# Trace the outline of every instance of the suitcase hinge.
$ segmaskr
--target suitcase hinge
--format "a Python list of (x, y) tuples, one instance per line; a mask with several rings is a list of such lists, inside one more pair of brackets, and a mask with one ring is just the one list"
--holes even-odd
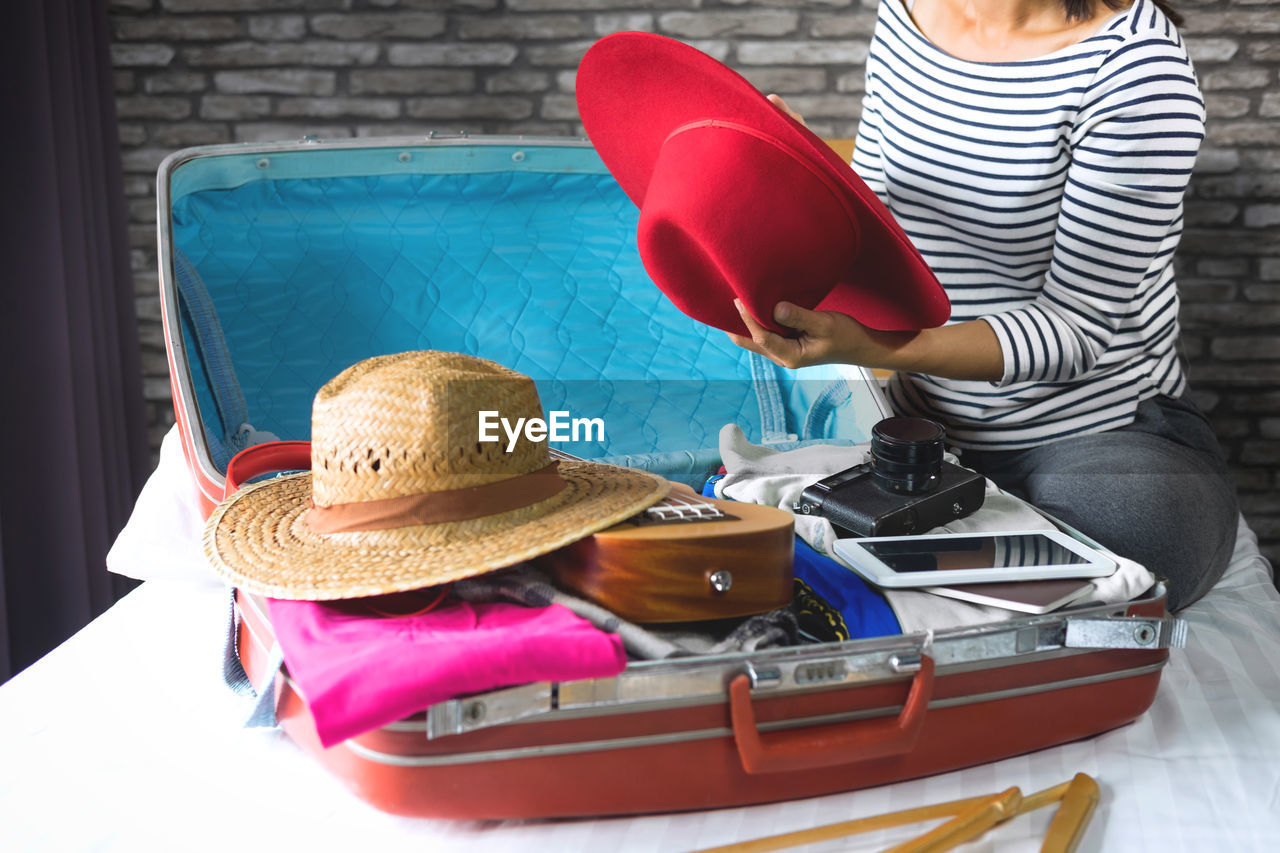
[(1164, 649), (1185, 647), (1188, 627), (1184, 620), (1167, 618), (1071, 618), (1066, 621), (1065, 636), (1061, 645), (1067, 648), (1121, 649)]
[(428, 740), (443, 736), (461, 734), (479, 729), (512, 722), (551, 711), (555, 708), (554, 685), (544, 681), (503, 690), (489, 692), (478, 696), (445, 701), (432, 706), (427, 710), (426, 735)]

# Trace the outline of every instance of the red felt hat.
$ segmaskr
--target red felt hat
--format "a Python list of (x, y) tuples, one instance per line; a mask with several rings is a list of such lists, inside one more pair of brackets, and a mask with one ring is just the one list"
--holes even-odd
[(626, 32), (603, 37), (586, 52), (576, 77), (577, 102), (584, 127), (607, 168), (639, 209), (638, 244), (642, 261), (653, 280), (682, 311), (703, 323), (741, 335), (747, 332), (732, 302), (737, 296), (762, 326), (784, 334), (790, 331), (773, 322), (773, 306), (783, 300), (808, 308), (841, 312), (882, 331), (941, 326), (950, 316), (950, 304), (938, 280), (879, 198), (825, 142), (776, 107), (739, 74), (687, 44), (654, 34)]

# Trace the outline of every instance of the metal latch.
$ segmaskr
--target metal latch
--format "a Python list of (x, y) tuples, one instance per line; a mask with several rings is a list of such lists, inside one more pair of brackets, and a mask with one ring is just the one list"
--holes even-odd
[(443, 736), (460, 734), (479, 729), (512, 722), (552, 711), (554, 706), (552, 683), (544, 681), (443, 702), (430, 707), (427, 714), (426, 735), (428, 740)]
[(1188, 625), (1185, 621), (1173, 618), (1071, 618), (1067, 620), (1065, 637), (1062, 644), (1066, 648), (1123, 649), (1149, 649), (1182, 648), (1186, 645)]

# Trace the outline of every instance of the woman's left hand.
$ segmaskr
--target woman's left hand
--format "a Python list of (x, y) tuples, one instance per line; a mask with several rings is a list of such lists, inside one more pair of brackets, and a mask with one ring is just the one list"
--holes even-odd
[(735, 299), (735, 305), (750, 333), (750, 337), (728, 333), (731, 340), (739, 346), (759, 354), (784, 367), (793, 369), (810, 365), (841, 362), (858, 363), (849, 359), (858, 351), (858, 342), (867, 338), (868, 330), (854, 319), (842, 313), (808, 310), (787, 302), (779, 302), (774, 308), (774, 320), (779, 324), (795, 330), (799, 333), (796, 337), (784, 337), (762, 327), (746, 309), (740, 300)]

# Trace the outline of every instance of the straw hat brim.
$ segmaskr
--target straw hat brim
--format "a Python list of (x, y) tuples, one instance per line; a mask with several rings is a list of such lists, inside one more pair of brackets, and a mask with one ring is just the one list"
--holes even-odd
[(311, 495), (311, 473), (291, 475), (246, 487), (218, 506), (206, 524), (203, 548), (214, 569), (231, 584), (248, 592), (284, 599), (325, 600), (362, 597), (418, 589), (473, 576), (545, 554), (632, 517), (664, 498), (671, 483), (649, 472), (587, 462), (561, 461), (557, 470), (568, 485), (551, 498), (508, 512), (466, 520), (371, 531), (317, 534), (305, 523)]

